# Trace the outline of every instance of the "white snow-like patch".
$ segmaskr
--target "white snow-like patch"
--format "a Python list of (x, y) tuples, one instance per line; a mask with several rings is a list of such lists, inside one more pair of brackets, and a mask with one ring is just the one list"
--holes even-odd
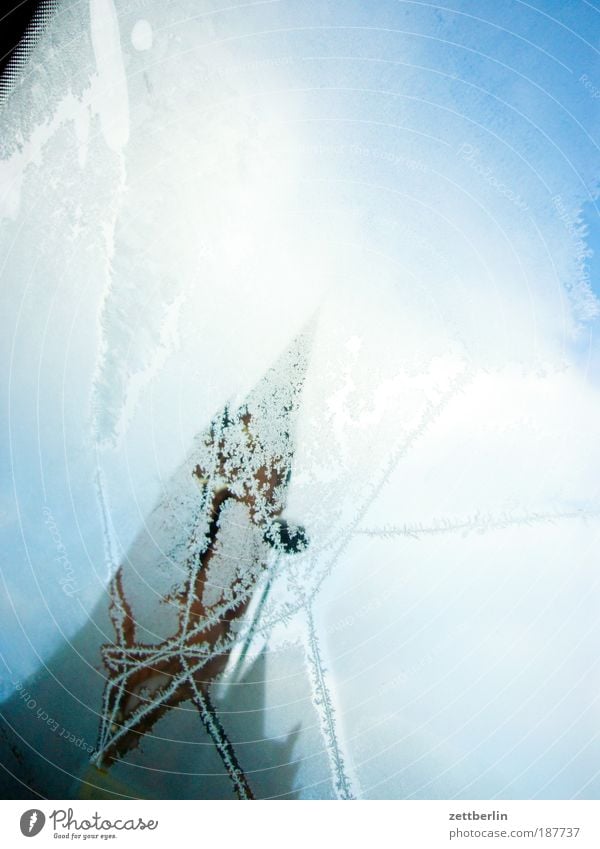
[(114, 151), (121, 151), (129, 139), (129, 112), (128, 93), (122, 54), (117, 14), (112, 0), (90, 0), (90, 19), (92, 43), (97, 67), (97, 77), (94, 88), (95, 107), (100, 117), (102, 131), (107, 144)]
[(151, 49), (153, 42), (153, 32), (151, 24), (146, 19), (140, 19), (135, 24), (131, 33), (131, 42), (134, 48), (139, 51), (145, 51)]

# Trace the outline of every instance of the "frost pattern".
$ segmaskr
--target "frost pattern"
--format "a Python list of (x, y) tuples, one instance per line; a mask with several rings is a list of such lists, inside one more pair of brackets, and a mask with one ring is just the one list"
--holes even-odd
[(434, 536), (444, 534), (460, 533), (464, 536), (473, 533), (481, 534), (486, 532), (514, 527), (525, 527), (543, 523), (553, 524), (561, 520), (580, 519), (595, 519), (600, 517), (600, 508), (582, 508), (569, 511), (524, 511), (520, 513), (503, 512), (495, 515), (478, 513), (463, 519), (439, 519), (428, 525), (424, 524), (385, 525), (379, 528), (371, 527), (359, 528), (354, 531), (355, 534), (375, 537), (390, 538), (402, 536), (417, 539), (426, 536)]
[(307, 656), (313, 690), (314, 703), (319, 715), (323, 735), (327, 746), (336, 793), (339, 799), (350, 800), (356, 798), (347, 772), (336, 725), (336, 718), (331, 696), (326, 681), (326, 674), (319, 645), (312, 607), (307, 605), (307, 641), (308, 645)]
[(356, 512), (351, 522), (334, 553), (326, 562), (308, 596), (307, 601), (314, 601), (323, 582), (337, 564), (341, 556), (350, 543), (353, 535), (398, 465), (416, 443), (422, 437), (441, 415), (450, 402), (460, 394), (472, 378), (472, 371), (466, 368), (451, 381), (450, 385), (441, 395), (437, 401), (429, 401), (416, 425), (412, 431), (396, 445), (390, 454), (379, 477), (365, 487), (366, 496)]
[(240, 798), (253, 798), (251, 789), (210, 698), (210, 685), (225, 669), (232, 649), (239, 640), (239, 630), (258, 584), (273, 557), (273, 549), (297, 550), (301, 534), (291, 535), (285, 522), (280, 518), (285, 506), (293, 455), (293, 425), (306, 370), (308, 337), (303, 333), (236, 411), (227, 406), (199, 439), (189, 471), (195, 482), (198, 507), (196, 514), (197, 522), (186, 544), (183, 582), (156, 604), (167, 603), (177, 612), (178, 631), (160, 642), (139, 642), (133, 601), (128, 600), (124, 587), (125, 566), (120, 567), (110, 584), (110, 613), (116, 641), (103, 647), (103, 659), (108, 672), (97, 748), (92, 759), (99, 767), (125, 756), (167, 711), (191, 699), (216, 748)]

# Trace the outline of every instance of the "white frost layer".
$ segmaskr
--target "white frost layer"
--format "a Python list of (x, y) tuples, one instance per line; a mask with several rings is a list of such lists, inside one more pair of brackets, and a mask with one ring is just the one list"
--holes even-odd
[(128, 94), (120, 39), (119, 26), (116, 11), (112, 0), (90, 0), (90, 20), (92, 41), (97, 68), (98, 77), (95, 89), (95, 104), (100, 117), (102, 131), (109, 147), (115, 151), (121, 151), (129, 139), (129, 115)]

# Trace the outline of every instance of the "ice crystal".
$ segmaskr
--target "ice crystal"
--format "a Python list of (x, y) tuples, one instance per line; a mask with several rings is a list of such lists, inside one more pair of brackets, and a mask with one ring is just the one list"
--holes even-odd
[[(200, 436), (186, 465), (195, 485), (196, 505), (192, 506), (196, 524), (178, 565), (181, 569), (180, 588), (168, 596), (155, 598), (155, 605), (170, 604), (176, 611), (178, 628), (171, 636), (153, 643), (139, 642), (135, 601), (129, 601), (124, 587), (127, 569), (121, 567), (112, 580), (110, 590), (110, 614), (115, 633), (115, 643), (104, 646), (103, 655), (108, 672), (95, 762), (100, 765), (125, 756), (169, 709), (191, 699), (216, 748), (240, 798), (252, 798), (250, 787), (210, 699), (210, 684), (223, 671), (238, 637), (238, 620), (244, 616), (261, 577), (272, 558), (272, 549), (282, 537), (282, 520), (293, 455), (293, 428), (306, 368), (307, 335), (303, 333), (237, 409), (226, 407), (211, 423), (208, 431)], [(167, 516), (173, 504), (161, 505)], [(171, 549), (170, 568), (176, 553)], [(304, 539), (303, 533), (297, 530), (296, 537)]]

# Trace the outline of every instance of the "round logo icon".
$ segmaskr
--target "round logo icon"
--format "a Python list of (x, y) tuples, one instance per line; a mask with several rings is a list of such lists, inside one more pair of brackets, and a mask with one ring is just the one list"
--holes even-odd
[(20, 828), (23, 835), (29, 837), (33, 837), (40, 833), (44, 826), (45, 822), (45, 815), (40, 809), (30, 809), (23, 813), (20, 819)]

